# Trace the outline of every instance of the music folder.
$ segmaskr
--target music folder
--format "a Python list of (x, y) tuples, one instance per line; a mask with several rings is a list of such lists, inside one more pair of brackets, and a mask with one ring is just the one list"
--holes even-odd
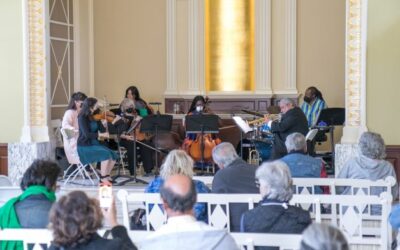
[(252, 129), (245, 120), (239, 116), (236, 116), (232, 117), (232, 118), (239, 127), (244, 133), (247, 133), (253, 131), (253, 127)]

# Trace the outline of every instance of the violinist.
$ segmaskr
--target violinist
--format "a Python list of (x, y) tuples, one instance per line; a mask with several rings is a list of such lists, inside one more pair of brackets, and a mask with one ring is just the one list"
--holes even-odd
[(135, 86), (131, 86), (127, 88), (125, 92), (125, 98), (128, 98), (134, 101), (135, 108), (138, 114), (142, 117), (144, 117), (148, 115), (154, 114), (154, 111), (151, 106), (148, 105), (140, 96), (140, 94), (138, 88)]
[(79, 134), (77, 144), (77, 150), (81, 163), (85, 165), (96, 162), (101, 162), (101, 171), (100, 182), (106, 185), (110, 185), (112, 182), (110, 175), (112, 169), (118, 157), (116, 153), (108, 148), (100, 144), (98, 137), (108, 138), (109, 134), (105, 128), (107, 124), (107, 120), (97, 121), (94, 119), (93, 115), (98, 109), (98, 103), (97, 99), (88, 97), (83, 103), (81, 111), (78, 116)]
[[(134, 156), (134, 139), (139, 140), (143, 143), (148, 145), (152, 145), (150, 141), (145, 138), (139, 138), (139, 126), (130, 134), (122, 134), (120, 144), (127, 149), (128, 161), (128, 168), (131, 175), (135, 175)], [(126, 119), (128, 125), (125, 130), (128, 130), (133, 123), (137, 122), (142, 118), (135, 113), (135, 105), (132, 99), (126, 98), (121, 102), (120, 108), (122, 116)], [(135, 144), (139, 149), (143, 165), (145, 172), (145, 176), (150, 176), (153, 166), (153, 153), (151, 149), (139, 143)]]

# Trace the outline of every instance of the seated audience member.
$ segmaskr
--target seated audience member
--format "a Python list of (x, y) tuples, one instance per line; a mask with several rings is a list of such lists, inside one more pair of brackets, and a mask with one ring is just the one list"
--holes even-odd
[[(241, 219), (241, 232), (271, 233), (301, 234), (305, 228), (311, 224), (310, 213), (299, 207), (289, 205), (288, 203), (293, 194), (292, 181), (289, 169), (285, 163), (279, 160), (276, 161), (264, 163), (256, 170), (256, 178), (258, 181), (260, 186), (259, 188), (261, 196), (263, 197), (258, 207), (244, 213)], [(267, 247), (266, 249), (276, 249)], [(265, 249), (260, 247), (259, 249)]]
[[(389, 176), (393, 176), (396, 180), (396, 175), (393, 167), (391, 163), (385, 160), (385, 144), (383, 138), (379, 134), (371, 132), (364, 132), (361, 136), (359, 142), (359, 151), (357, 155), (347, 161), (336, 178), (363, 179), (368, 179), (374, 181), (384, 179)], [(376, 187), (371, 189), (371, 195), (378, 195), (386, 189), (382, 188)], [(394, 198), (398, 197), (398, 185), (396, 181), (396, 185), (392, 187), (391, 191)], [(344, 190), (339, 190), (345, 194), (349, 193), (350, 189), (349, 187)]]
[(226, 230), (219, 230), (207, 225), (201, 221), (196, 221), (193, 215), (193, 207), (197, 198), (197, 194), (194, 181), (190, 177), (183, 175), (173, 175), (166, 180), (161, 189), (160, 193), (164, 208), (167, 214), (168, 219), (166, 224), (162, 226), (150, 236), (147, 240), (143, 242), (140, 249), (147, 250), (167, 249), (182, 250), (190, 249), (193, 250), (203, 250), (210, 249), (219, 250), (231, 249), (233, 250), (238, 248), (234, 240)]
[[(116, 209), (114, 199), (109, 209), (101, 209), (97, 200), (93, 198), (89, 198), (83, 191), (74, 191), (62, 197), (53, 207), (50, 213), (50, 227), (53, 231), (53, 241), (50, 250), (58, 250), (79, 249), (83, 250), (120, 249), (126, 250), (131, 249), (137, 249), (130, 239), (125, 227), (118, 225), (117, 220)], [(103, 217), (112, 227), (111, 232), (113, 239), (111, 240), (100, 237), (97, 232), (102, 226), (102, 221)]]
[(389, 221), (393, 229), (397, 230), (397, 235), (396, 239), (392, 245), (392, 249), (394, 249), (399, 246), (400, 236), (399, 230), (400, 228), (400, 205), (397, 205), (393, 207), (389, 217)]
[(318, 178), (321, 177), (327, 177), (327, 175), (323, 163), (320, 159), (314, 158), (306, 154), (307, 150), (307, 144), (304, 135), (298, 133), (294, 133), (289, 135), (286, 139), (285, 143), (288, 153), (289, 154), (280, 159), (287, 164), (290, 170), (292, 177), (305, 177), (303, 178), (312, 177)]
[(349, 248), (347, 241), (342, 232), (338, 229), (330, 225), (314, 223), (307, 228), (303, 233), (300, 248), (300, 250), (348, 250)]
[[(21, 195), (10, 200), (1, 207), (0, 212), (0, 228), (46, 228), (48, 224), (49, 212), (53, 203), (56, 199), (55, 194), (57, 177), (58, 177), (61, 171), (59, 166), (55, 162), (42, 160), (35, 160), (23, 175), (20, 186), (23, 191)], [(1, 249), (22, 249), (22, 242), (9, 241), (1, 243)]]
[[(213, 179), (212, 186), (212, 193), (258, 193), (258, 189), (255, 182), (255, 174), (257, 167), (249, 164), (242, 160), (237, 154), (232, 144), (225, 142), (215, 146), (212, 152), (214, 162), (219, 166), (220, 170), (218, 171)], [(244, 204), (238, 204), (231, 206), (230, 213), (230, 220), (231, 224), (230, 227), (231, 231), (240, 231), (240, 218), (243, 212), (248, 211), (248, 205)]]
[[(187, 176), (191, 179), (194, 175), (193, 171), (193, 167), (194, 163), (192, 159), (185, 151), (181, 150), (172, 150), (167, 156), (164, 162), (161, 167), (160, 176), (156, 178), (146, 187), (145, 192), (148, 193), (159, 193), (164, 181), (173, 175), (179, 174)], [(207, 222), (207, 208), (206, 204), (201, 203), (197, 203), (194, 207), (195, 216), (197, 220), (201, 220)], [(195, 187), (197, 193), (210, 193), (210, 190), (202, 181), (194, 180)]]

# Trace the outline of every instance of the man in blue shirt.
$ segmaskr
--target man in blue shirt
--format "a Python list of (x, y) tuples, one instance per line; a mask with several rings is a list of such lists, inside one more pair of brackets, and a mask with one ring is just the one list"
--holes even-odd
[(307, 119), (309, 128), (310, 127), (312, 127), (316, 125), (318, 118), (320, 114), (321, 110), (327, 108), (327, 106), (322, 96), (322, 94), (317, 88), (312, 86), (307, 89), (305, 93), (303, 105), (302, 103), (301, 108), (305, 115)]

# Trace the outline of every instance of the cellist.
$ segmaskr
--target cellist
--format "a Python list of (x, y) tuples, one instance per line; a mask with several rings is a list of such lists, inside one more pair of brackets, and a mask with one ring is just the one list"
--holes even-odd
[[(197, 162), (201, 161), (200, 155), (204, 154), (203, 155), (203, 159), (205, 163), (212, 161), (211, 152), (216, 145), (220, 143), (220, 139), (214, 135), (208, 134), (203, 134), (203, 142), (201, 142), (201, 134), (188, 133), (183, 143), (183, 149)], [(208, 98), (205, 99), (204, 97), (199, 95), (199, 96), (194, 97), (188, 112), (187, 115), (213, 114), (207, 106)], [(201, 143), (204, 143), (204, 152), (201, 152)]]

